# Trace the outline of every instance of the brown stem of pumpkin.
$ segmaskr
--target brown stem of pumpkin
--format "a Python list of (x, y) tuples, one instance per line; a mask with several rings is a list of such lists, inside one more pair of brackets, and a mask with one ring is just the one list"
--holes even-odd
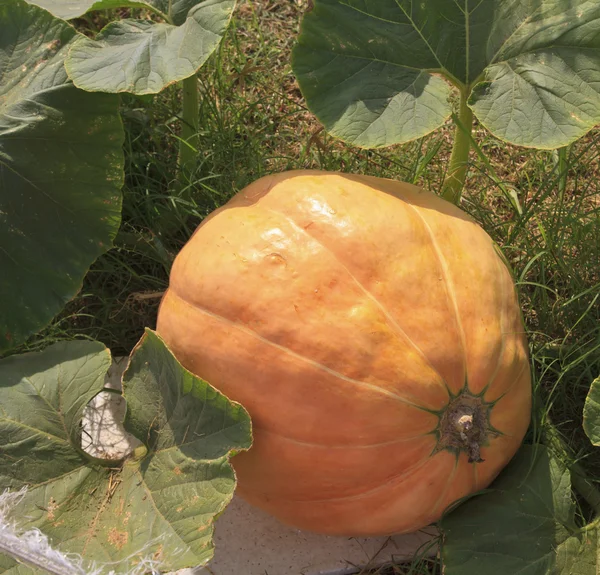
[(474, 419), (473, 411), (469, 413), (470, 409), (463, 412), (457, 412), (454, 416), (453, 424), (468, 454), (470, 464), (473, 462), (479, 463), (484, 461), (481, 457), (479, 440), (482, 432), (475, 426)]
[(462, 393), (451, 401), (446, 408), (440, 418), (438, 444), (435, 451), (446, 449), (456, 453), (462, 452), (467, 454), (470, 463), (478, 463), (484, 461), (481, 457), (481, 446), (486, 444), (489, 434), (494, 432), (489, 427), (488, 418), (490, 406), (480, 398), (466, 393)]

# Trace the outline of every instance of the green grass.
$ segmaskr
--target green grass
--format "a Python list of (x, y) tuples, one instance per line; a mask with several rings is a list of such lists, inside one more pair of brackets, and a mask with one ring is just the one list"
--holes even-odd
[[(451, 125), (419, 141), (381, 151), (358, 150), (330, 138), (305, 107), (290, 67), (290, 52), (302, 13), (299, 4), (289, 0), (241, 1), (232, 25), (220, 49), (199, 74), (200, 126), (197, 141), (198, 166), (182, 189), (175, 185), (180, 99), (176, 86), (156, 97), (123, 97), (122, 113), (126, 128), (126, 179), (122, 227), (113, 250), (98, 260), (87, 275), (81, 293), (52, 325), (28, 345), (36, 347), (58, 338), (89, 337), (101, 340), (117, 354), (128, 354), (147, 326), (154, 327), (161, 292), (166, 288), (172, 259), (204, 217), (249, 183), (266, 173), (295, 168), (314, 168), (364, 173), (412, 182), (439, 193), (451, 150)], [(567, 150), (568, 169), (564, 189), (556, 153), (512, 147), (494, 138), (475, 124), (474, 137), (486, 159), (485, 163), (473, 153), (462, 207), (480, 222), (502, 249), (514, 271), (532, 349), (539, 422), (551, 417), (578, 459), (596, 477), (600, 477), (600, 450), (592, 448), (581, 427), (583, 401), (592, 380), (600, 374), (600, 202), (599, 185), (600, 131), (594, 131)], [(380, 575), (439, 573), (437, 564), (425, 561), (408, 566), (390, 566)], [(523, 213), (514, 208), (516, 196)]]

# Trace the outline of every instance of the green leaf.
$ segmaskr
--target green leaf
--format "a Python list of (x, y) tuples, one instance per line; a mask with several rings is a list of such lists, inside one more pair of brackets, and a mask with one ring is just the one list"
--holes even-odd
[(600, 4), (578, 0), (528, 0), (526, 9), (512, 19), (520, 26), (513, 29), (499, 48), (486, 71), (484, 81), (474, 87), (469, 103), (479, 120), (497, 136), (514, 144), (539, 148), (559, 148), (578, 139), (600, 121)]
[(211, 29), (218, 27), (221, 20), (226, 19), (225, 29), (230, 18), (236, 3), (235, 0), (227, 2), (219, 0), (208, 2), (199, 2), (199, 0), (147, 0), (150, 5), (156, 10), (168, 15), (169, 21), (173, 24), (177, 26), (184, 24), (190, 12), (198, 7), (206, 11), (204, 17), (208, 23), (209, 21)]
[[(250, 446), (251, 438), (250, 418), (245, 410), (182, 368), (156, 334), (148, 330), (134, 351), (123, 378), (128, 410), (124, 427), (147, 444), (121, 465), (104, 466), (82, 453), (79, 426), (83, 408), (89, 399), (101, 390), (111, 357), (100, 343), (76, 342), (56, 344), (39, 353), (11, 357), (0, 362), (0, 490), (28, 485), (26, 496), (14, 511), (21, 529), (37, 527), (50, 538), (51, 544), (61, 551), (80, 554), (87, 561), (129, 563), (153, 555), (161, 560), (164, 571), (199, 565), (212, 558), (213, 520), (231, 500), (235, 486), (235, 476), (229, 461), (231, 455)], [(18, 574), (17, 565), (5, 559), (0, 562), (0, 573)]]
[(88, 462), (77, 447), (81, 444), (80, 424), (85, 406), (104, 386), (104, 377), (111, 363), (110, 353), (101, 343), (84, 341), (57, 343), (41, 353), (30, 353), (12, 356), (0, 361), (0, 490), (6, 488), (15, 489), (44, 480), (51, 481), (79, 471)]
[(470, 96), (469, 105), (479, 120), (495, 135), (514, 144), (544, 148), (562, 147), (580, 137), (600, 121), (600, 3), (580, 0), (479, 0), (414, 2), (410, 0), (315, 0), (313, 9), (304, 17), (299, 38), (293, 53), (293, 68), (309, 107), (332, 134), (358, 146), (377, 147), (404, 142), (424, 135), (440, 126), (451, 114), (447, 98), (452, 84)]
[(185, 21), (189, 11), (197, 4), (199, 0), (26, 0), (31, 4), (38, 5), (60, 18), (67, 20), (81, 16), (88, 12), (103, 10), (109, 10), (117, 8), (129, 8), (133, 7), (149, 9), (176, 25), (180, 25)]
[(596, 575), (597, 533), (595, 528), (577, 529), (574, 518), (575, 505), (572, 498), (570, 474), (567, 468), (540, 445), (523, 447), (487, 492), (470, 499), (442, 519), (440, 527), (444, 535), (443, 556), (446, 575), (504, 575), (508, 574), (531, 575)]
[(585, 401), (583, 415), (583, 427), (586, 434), (594, 446), (600, 446), (600, 377), (597, 377), (592, 383)]
[(79, 290), (84, 276), (91, 263), (110, 247), (120, 222), (121, 188), (123, 180), (123, 129), (118, 113), (118, 100), (115, 96), (87, 93), (76, 89), (68, 79), (64, 67), (65, 55), (77, 34), (70, 26), (41, 9), (18, 0), (0, 3), (0, 268), (2, 275), (0, 286), (0, 351), (18, 344), (48, 323)]
[[(66, 62), (66, 68), (75, 85), (85, 90), (117, 93), (128, 92), (139, 94), (157, 93), (172, 83), (182, 80), (195, 74), (217, 47), (229, 23), (235, 4), (235, 0), (207, 0), (199, 1), (175, 2), (171, 9), (173, 22), (181, 21), (180, 26), (146, 20), (124, 20), (109, 24), (93, 39), (81, 37), (71, 49)], [(157, 7), (163, 4), (156, 2)]]
[[(329, 132), (346, 141), (362, 147), (381, 147), (421, 137), (441, 126), (451, 113), (449, 101), (450, 87), (440, 78), (430, 74), (427, 70), (443, 68), (441, 64), (405, 14), (404, 2), (389, 0), (352, 0), (345, 2), (334, 0), (316, 0), (312, 10), (304, 17), (298, 42), (293, 51), (292, 66), (308, 105)], [(430, 1), (425, 10), (431, 12)]]
[(26, 0), (30, 3), (41, 7), (58, 17), (67, 20), (79, 17), (88, 12), (100, 10), (109, 10), (122, 7), (138, 7), (153, 8), (154, 2), (135, 1), (125, 0)]

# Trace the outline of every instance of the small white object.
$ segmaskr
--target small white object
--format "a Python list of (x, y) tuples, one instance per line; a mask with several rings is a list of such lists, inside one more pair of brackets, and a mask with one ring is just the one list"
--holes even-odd
[[(82, 418), (82, 449), (91, 455), (98, 458), (118, 460), (122, 459), (142, 444), (139, 440), (125, 431), (122, 424), (126, 408), (126, 401), (119, 393), (111, 392), (100, 392), (87, 405)], [(122, 389), (121, 377), (127, 366), (128, 360), (127, 356), (115, 359), (105, 379), (105, 387), (118, 391)]]

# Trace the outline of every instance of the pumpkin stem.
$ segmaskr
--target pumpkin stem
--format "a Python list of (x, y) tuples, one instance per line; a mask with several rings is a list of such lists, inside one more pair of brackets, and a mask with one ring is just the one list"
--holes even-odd
[(457, 452), (465, 452), (470, 463), (479, 463), (484, 461), (481, 457), (481, 446), (487, 443), (487, 438), (490, 433), (488, 421), (488, 415), (490, 406), (477, 397), (466, 394), (462, 394), (450, 402), (441, 417), (439, 430), (440, 436), (436, 452), (445, 449)]
[(475, 462), (477, 463), (485, 461), (480, 457), (480, 446), (478, 442), (480, 435), (480, 430), (474, 428), (474, 417), (472, 413), (460, 415), (460, 413), (457, 413), (454, 425), (463, 444), (466, 448), (470, 463)]

